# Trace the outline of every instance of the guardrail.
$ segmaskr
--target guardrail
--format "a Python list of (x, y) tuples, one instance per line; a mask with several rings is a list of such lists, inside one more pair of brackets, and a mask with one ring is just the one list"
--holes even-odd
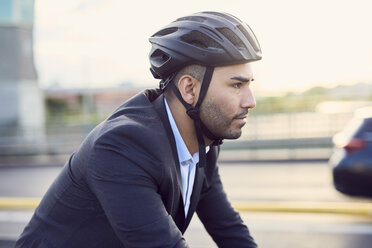
[[(352, 113), (336, 114), (304, 113), (261, 115), (250, 116), (246, 125), (243, 129), (243, 136), (237, 141), (230, 142), (227, 139), (222, 147), (222, 158), (231, 159), (233, 156), (227, 155), (233, 151), (241, 154), (240, 159), (261, 159), (261, 157), (268, 157), (294, 159), (308, 158), (310, 154), (314, 156), (318, 155), (321, 158), (329, 157), (332, 149), (332, 136), (342, 128), (348, 120), (352, 117)], [(44, 130), (23, 129), (17, 132), (8, 130), (1, 126), (0, 139), (0, 156), (29, 156), (69, 154), (75, 150), (90, 131), (94, 128), (95, 124), (78, 124), (80, 125), (59, 126), (54, 125), (46, 126)]]

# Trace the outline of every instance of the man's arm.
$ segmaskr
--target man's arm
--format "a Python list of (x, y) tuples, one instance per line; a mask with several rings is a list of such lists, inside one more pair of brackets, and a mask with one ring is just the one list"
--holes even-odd
[[(172, 218), (167, 212), (162, 201), (161, 197), (157, 191), (159, 180), (161, 182), (162, 170), (144, 150), (134, 144), (118, 144), (114, 141), (103, 138), (98, 140), (91, 155), (87, 171), (87, 181), (91, 189), (97, 197), (111, 225), (119, 238), (125, 247), (136, 247), (140, 248), (149, 247), (175, 247), (183, 248), (188, 247), (181, 233), (178, 229)], [(109, 138), (117, 141), (117, 137), (112, 136)]]
[(204, 225), (206, 229), (218, 246), (220, 248), (253, 248), (257, 247), (249, 232), (248, 228), (244, 225), (242, 220), (238, 213), (234, 210), (228, 200), (223, 188), (218, 171), (218, 167), (216, 165), (210, 187), (202, 194), (197, 209), (197, 214)]

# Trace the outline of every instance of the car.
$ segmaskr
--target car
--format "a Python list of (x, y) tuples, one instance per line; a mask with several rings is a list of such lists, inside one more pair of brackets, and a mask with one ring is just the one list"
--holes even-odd
[(335, 188), (341, 193), (352, 196), (358, 196), (372, 198), (372, 106), (359, 109), (355, 112), (354, 116), (350, 122), (346, 125), (342, 131), (338, 133), (333, 137), (334, 151), (329, 160), (329, 162), (332, 167), (332, 175)]

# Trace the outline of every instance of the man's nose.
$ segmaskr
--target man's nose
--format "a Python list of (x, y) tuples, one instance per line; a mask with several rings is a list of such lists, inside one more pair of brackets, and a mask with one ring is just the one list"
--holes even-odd
[(244, 88), (244, 90), (241, 101), (241, 107), (244, 108), (254, 108), (256, 105), (256, 101), (252, 91), (248, 86), (245, 90)]

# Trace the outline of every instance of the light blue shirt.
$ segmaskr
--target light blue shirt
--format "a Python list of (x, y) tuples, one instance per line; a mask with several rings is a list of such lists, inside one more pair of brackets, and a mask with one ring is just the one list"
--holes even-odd
[[(190, 203), (190, 199), (194, 183), (195, 177), (196, 164), (199, 162), (199, 152), (195, 152), (192, 156), (186, 146), (173, 117), (169, 107), (165, 98), (164, 100), (169, 120), (175, 139), (180, 166), (181, 177), (182, 181), (182, 194), (184, 206), (185, 217), (186, 217), (189, 209)], [(209, 147), (205, 150), (208, 151)]]

